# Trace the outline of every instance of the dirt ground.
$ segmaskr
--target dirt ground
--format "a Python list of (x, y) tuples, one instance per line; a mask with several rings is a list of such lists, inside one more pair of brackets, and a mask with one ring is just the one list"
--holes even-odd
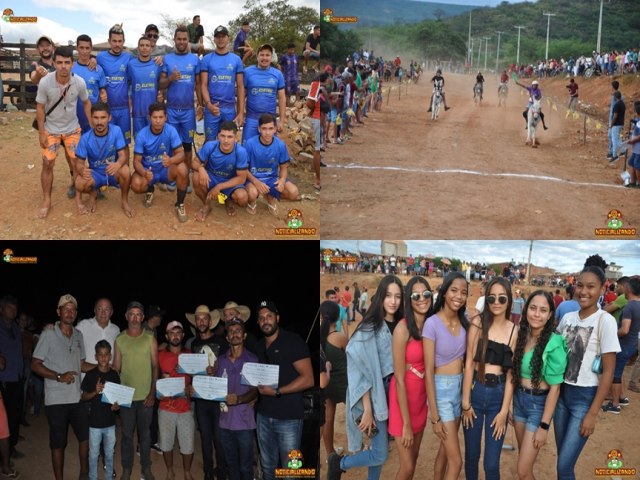
[[(260, 197), (256, 215), (251, 215), (241, 208), (234, 217), (228, 216), (223, 206), (216, 204), (204, 223), (196, 221), (194, 216), (203, 203), (193, 194), (188, 194), (185, 202), (188, 219), (186, 223), (179, 223), (174, 208), (175, 192), (160, 192), (157, 188), (153, 206), (147, 209), (142, 204), (143, 195), (129, 192), (129, 203), (137, 213), (131, 220), (121, 211), (120, 190), (110, 186), (105, 199), (98, 201), (96, 213), (80, 216), (74, 200), (68, 199), (66, 194), (70, 179), (68, 167), (63, 153), (59, 152), (54, 171), (53, 208), (46, 219), (39, 219), (36, 215), (42, 202), (42, 191), (40, 181), (41, 155), (36, 132), (30, 127), (35, 113), (15, 112), (0, 113), (7, 121), (6, 125), (0, 124), (0, 167), (3, 172), (3, 179), (0, 183), (0, 200), (3, 208), (0, 217), (0, 237), (7, 239), (78, 239), (83, 240), (104, 239), (173, 239), (180, 240), (219, 239), (319, 239), (320, 201), (312, 185), (315, 181), (310, 161), (299, 161), (289, 168), (289, 178), (299, 187), (301, 201), (281, 201), (277, 218), (269, 213), (266, 202)], [(292, 208), (302, 212), (302, 227), (317, 228), (316, 236), (277, 235), (274, 229), (287, 227), (287, 215)], [(202, 145), (204, 138), (196, 138), (198, 150)]]
[[(608, 146), (607, 131), (611, 78), (578, 79), (580, 99), (590, 104), (586, 141), (583, 145), (584, 115), (566, 116), (567, 78), (542, 79), (543, 109), (549, 130), (538, 129), (539, 149), (525, 145), (526, 133), (522, 116), (527, 100), (523, 90), (510, 82), (509, 96), (506, 109), (498, 107), (497, 78), (487, 75), (484, 101), (480, 107), (474, 106), (472, 90), (475, 78), (445, 73), (447, 103), (453, 108), (434, 121), (426, 117), (431, 89), (429, 71), (417, 85), (403, 86), (399, 100), (397, 83), (383, 99), (383, 112), (369, 114), (364, 126), (354, 127), (354, 137), (343, 145), (331, 145), (324, 158), (329, 167), (323, 170), (322, 237), (328, 239), (361, 238), (366, 225), (375, 225), (378, 238), (457, 238), (462, 239), (511, 238), (594, 238), (594, 228), (606, 227), (608, 212), (615, 208), (623, 213), (623, 227), (640, 228), (640, 213), (636, 207), (640, 191), (623, 188), (620, 176), (624, 161), (620, 160), (610, 167), (606, 158)], [(640, 92), (640, 80), (630, 75), (619, 79), (627, 106), (626, 125), (631, 117), (632, 102)]]
[[(618, 415), (599, 413), (595, 431), (587, 443), (579, 459), (575, 473), (578, 480), (595, 478), (594, 468), (606, 468), (608, 453), (614, 449), (622, 450), (624, 467), (640, 469), (640, 445), (637, 441), (637, 429), (640, 424), (640, 394), (626, 391), (631, 403)], [(344, 285), (352, 285), (354, 281), (360, 286), (368, 286), (370, 298), (383, 276), (372, 274), (325, 274), (320, 276), (320, 298), (324, 301), (324, 291), (335, 286), (344, 289)], [(439, 445), (439, 441), (428, 425), (423, 438), (415, 478), (420, 479), (433, 478), (433, 466)], [(552, 425), (547, 444), (538, 455), (534, 470), (537, 478), (555, 478), (557, 454)], [(516, 479), (517, 455), (517, 443), (513, 427), (508, 427), (504, 445), (511, 445), (516, 449), (507, 449), (503, 447), (501, 458), (501, 474), (504, 479)], [(334, 445), (343, 447), (346, 452), (347, 444), (344, 404), (339, 404), (336, 411)], [(398, 468), (398, 458), (396, 441), (392, 441), (388, 458), (383, 468), (381, 479), (394, 478)], [(480, 282), (473, 280), (467, 305), (474, 306), (480, 294)], [(362, 467), (348, 472), (341, 477), (347, 480), (365, 478), (366, 473)], [(325, 476), (327, 454), (321, 441), (321, 465)], [(442, 282), (442, 278), (429, 277), (428, 281), (433, 289)], [(460, 446), (464, 457), (464, 439), (461, 427), (459, 434)], [(626, 379), (630, 376), (632, 367), (627, 367), (625, 373)], [(410, 277), (400, 275), (401, 279), (405, 285)], [(524, 291), (529, 294), (534, 288), (525, 286)], [(485, 478), (480, 461), (480, 478)], [(459, 478), (465, 478), (464, 468)]]

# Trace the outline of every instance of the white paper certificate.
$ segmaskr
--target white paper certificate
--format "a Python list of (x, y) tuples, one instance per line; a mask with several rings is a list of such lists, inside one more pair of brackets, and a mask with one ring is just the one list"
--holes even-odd
[(156, 380), (156, 398), (167, 397), (181, 397), (185, 396), (185, 377), (170, 377)]
[(135, 388), (111, 382), (105, 382), (101, 400), (104, 403), (113, 404), (117, 402), (120, 407), (130, 408), (135, 390)]
[(245, 385), (256, 386), (270, 386), (274, 388), (278, 388), (279, 372), (279, 365), (265, 364), (247, 362), (243, 366), (241, 374), (241, 383)]
[(209, 400), (224, 401), (225, 398), (228, 392), (228, 385), (227, 378), (198, 375), (193, 377), (192, 384), (195, 392), (194, 397)]
[(180, 354), (178, 361), (179, 361), (178, 370), (179, 373), (185, 373), (193, 375), (206, 374), (206, 368), (209, 366), (207, 354)]

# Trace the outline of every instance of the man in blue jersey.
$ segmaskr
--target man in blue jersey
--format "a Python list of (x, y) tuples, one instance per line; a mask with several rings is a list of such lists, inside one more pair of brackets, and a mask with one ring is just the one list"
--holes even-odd
[(239, 55), (242, 60), (242, 64), (244, 65), (246, 61), (255, 55), (253, 50), (248, 41), (249, 23), (248, 21), (243, 21), (241, 29), (236, 36), (234, 43), (233, 49), (236, 54)]
[(217, 141), (206, 142), (197, 154), (193, 161), (193, 182), (196, 195), (203, 201), (203, 206), (196, 215), (196, 220), (203, 222), (211, 210), (210, 200), (224, 203), (229, 216), (237, 215), (233, 202), (242, 207), (246, 207), (248, 203), (248, 196), (245, 187), (248, 166), (246, 150), (240, 145), (236, 143), (237, 125), (230, 121), (225, 121), (220, 126), (220, 130)]
[[(129, 145), (131, 141), (131, 123), (129, 107), (129, 96), (127, 72), (127, 65), (133, 57), (127, 52), (123, 51), (125, 38), (121, 25), (116, 24), (109, 31), (108, 41), (111, 48), (107, 51), (102, 51), (97, 54), (97, 61), (99, 66), (104, 70), (107, 80), (107, 93), (108, 103), (111, 109), (112, 123), (119, 126), (125, 137), (126, 144)], [(128, 147), (126, 151), (128, 161), (129, 156)]]
[(229, 41), (229, 34), (227, 28), (219, 25), (214, 32), (215, 51), (205, 56), (202, 61), (201, 72), (202, 97), (205, 108), (205, 135), (206, 141), (214, 141), (217, 137), (220, 123), (224, 121), (234, 121), (238, 126), (242, 126), (244, 114), (243, 110), (245, 95), (243, 80), (243, 65), (237, 55), (230, 53), (228, 49)]
[[(102, 68), (98, 64), (92, 69), (89, 64), (91, 60), (92, 40), (90, 36), (84, 34), (77, 37), (76, 48), (78, 52), (78, 60), (74, 64), (71, 71), (76, 75), (82, 77), (85, 81), (91, 105), (95, 105), (98, 101), (107, 102), (106, 85), (106, 77)], [(79, 103), (77, 111), (78, 120), (83, 134), (87, 132), (91, 129), (89, 122), (84, 112), (84, 108)]]
[(198, 109), (202, 108), (202, 95), (200, 85), (200, 61), (198, 56), (189, 52), (189, 33), (186, 27), (180, 25), (174, 32), (175, 51), (165, 56), (160, 79), (160, 88), (167, 88), (167, 101), (168, 121), (178, 132), (181, 139), (185, 154), (185, 162), (187, 167), (191, 167), (193, 137), (195, 132), (196, 120), (196, 113), (194, 107), (194, 89), (197, 97)]
[(138, 41), (138, 57), (130, 60), (127, 66), (127, 76), (131, 86), (133, 129), (134, 139), (143, 127), (149, 126), (149, 118), (148, 114), (150, 105), (158, 100), (159, 80), (162, 66), (156, 64), (151, 58), (151, 42), (149, 38), (145, 37), (141, 37)]
[(263, 113), (271, 113), (275, 118), (276, 114), (276, 106), (278, 107), (281, 121), (277, 126), (277, 131), (281, 134), (286, 116), (286, 106), (285, 83), (283, 75), (278, 69), (271, 66), (273, 47), (268, 44), (263, 44), (258, 51), (258, 65), (249, 67), (244, 72), (244, 84), (246, 92), (246, 119), (242, 137), (243, 144), (250, 138), (258, 135), (258, 120)]
[[(95, 128), (82, 135), (76, 151), (76, 170), (78, 174), (75, 183), (78, 194), (76, 200), (80, 214), (94, 213), (96, 209), (96, 200), (99, 189), (104, 186), (119, 186), (121, 190), (121, 205), (124, 212), (130, 219), (135, 213), (128, 203), (128, 198), (131, 176), (125, 152), (127, 148), (122, 132), (118, 126), (109, 124), (111, 119), (109, 106), (102, 102), (97, 102), (91, 108), (91, 117)], [(88, 208), (82, 203), (81, 193), (88, 193), (90, 196)]]
[(249, 168), (247, 175), (247, 182), (246, 187), (249, 200), (247, 211), (252, 215), (256, 213), (257, 204), (256, 200), (260, 194), (267, 200), (270, 213), (277, 217), (277, 204), (280, 199), (296, 200), (298, 195), (298, 188), (287, 179), (288, 171), (289, 154), (285, 143), (276, 137), (275, 119), (271, 114), (265, 113), (259, 118), (259, 127), (260, 135), (247, 141), (244, 146), (247, 151)]
[(131, 182), (131, 189), (136, 193), (145, 193), (144, 204), (146, 208), (152, 206), (154, 195), (154, 184), (159, 183), (177, 182), (177, 199), (175, 207), (179, 222), (186, 222), (187, 218), (184, 204), (188, 179), (188, 170), (184, 162), (184, 150), (180, 137), (175, 128), (167, 123), (167, 109), (165, 104), (155, 103), (149, 107), (150, 119), (150, 125), (142, 129), (135, 139), (134, 156), (134, 172)]

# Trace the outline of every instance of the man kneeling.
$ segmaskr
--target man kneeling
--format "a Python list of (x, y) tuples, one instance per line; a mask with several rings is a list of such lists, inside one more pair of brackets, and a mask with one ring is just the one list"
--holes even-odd
[[(111, 119), (110, 108), (106, 103), (98, 102), (91, 107), (91, 115), (94, 128), (83, 134), (76, 149), (76, 170), (78, 174), (75, 180), (75, 187), (79, 194), (76, 198), (78, 209), (81, 214), (94, 213), (96, 209), (96, 198), (100, 189), (109, 186), (115, 186), (121, 188), (121, 203), (124, 213), (130, 218), (134, 216), (136, 212), (128, 205), (128, 196), (131, 179), (126, 153), (127, 147), (123, 133), (119, 127), (109, 123)], [(88, 208), (82, 201), (82, 192), (90, 195)]]
[(206, 142), (192, 161), (194, 191), (203, 202), (203, 206), (196, 215), (196, 220), (203, 222), (211, 210), (210, 200), (217, 199), (219, 203), (224, 203), (229, 216), (236, 216), (236, 210), (233, 204), (234, 202), (240, 207), (246, 207), (248, 203), (248, 196), (245, 187), (248, 165), (246, 148), (236, 143), (237, 125), (231, 121), (221, 122), (218, 140)]
[(247, 210), (250, 214), (255, 214), (257, 206), (256, 201), (261, 194), (266, 198), (270, 213), (277, 217), (277, 204), (280, 199), (296, 200), (298, 195), (298, 188), (287, 179), (288, 172), (289, 154), (285, 143), (275, 136), (276, 131), (275, 120), (272, 114), (266, 113), (259, 118), (259, 136), (249, 139), (244, 146), (247, 150), (249, 167), (247, 176), (248, 180), (246, 187), (249, 199)]
[(175, 207), (179, 222), (187, 222), (187, 217), (184, 204), (187, 191), (188, 175), (188, 169), (184, 162), (185, 156), (182, 141), (176, 129), (171, 125), (167, 123), (167, 114), (166, 105), (162, 103), (154, 103), (149, 106), (150, 120), (150, 125), (143, 128), (136, 136), (134, 152), (134, 171), (131, 187), (135, 193), (145, 193), (144, 206), (148, 208), (152, 205), (154, 196), (154, 187), (155, 183), (166, 184), (176, 181), (177, 186), (177, 199)]

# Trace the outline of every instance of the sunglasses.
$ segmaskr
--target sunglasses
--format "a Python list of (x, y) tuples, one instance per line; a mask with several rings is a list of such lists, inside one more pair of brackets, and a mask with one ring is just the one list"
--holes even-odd
[(159, 35), (157, 34), (147, 34), (146, 37), (152, 39), (150, 38), (158, 39), (159, 37)]
[(425, 300), (430, 299), (432, 296), (432, 292), (427, 290), (426, 290), (421, 293), (417, 292), (411, 293), (410, 298), (414, 301), (420, 301), (421, 297)]
[(508, 301), (508, 297), (505, 295), (500, 295), (496, 297), (495, 295), (490, 295), (488, 296), (487, 297), (487, 302), (491, 305), (493, 305), (496, 301), (497, 300), (500, 304), (505, 305)]

